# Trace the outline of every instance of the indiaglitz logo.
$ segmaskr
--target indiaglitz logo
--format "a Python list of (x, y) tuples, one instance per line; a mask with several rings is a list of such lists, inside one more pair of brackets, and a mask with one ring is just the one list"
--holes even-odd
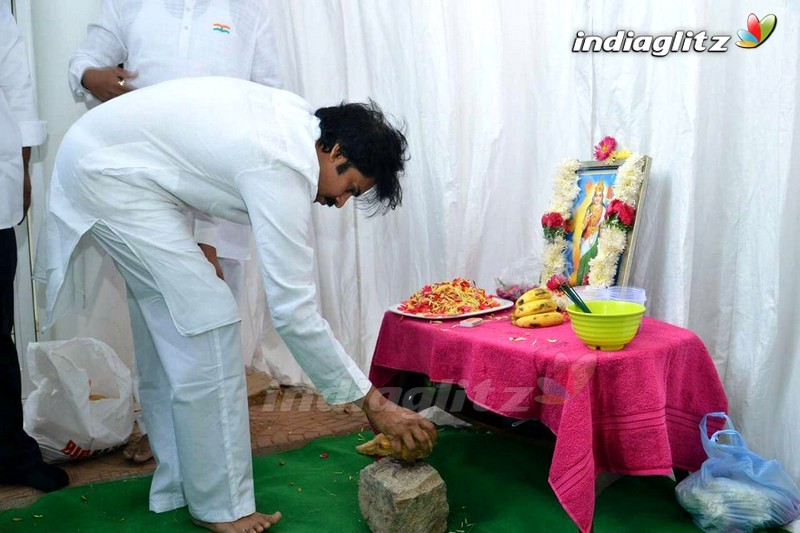
[[(606, 36), (588, 35), (582, 30), (577, 32), (572, 48), (573, 52), (640, 52), (648, 53), (656, 57), (663, 57), (671, 53), (702, 52), (726, 52), (728, 43), (732, 39), (732, 35), (709, 35), (707, 31), (678, 30), (674, 34), (656, 36), (644, 34), (638, 35), (632, 30), (619, 30), (613, 35)], [(761, 20), (752, 12), (747, 19), (747, 30), (741, 29), (737, 33), (741, 40), (735, 43), (741, 48), (755, 48), (763, 44), (773, 32), (777, 24), (777, 17), (773, 14), (766, 15)]]
[(738, 36), (741, 40), (735, 43), (738, 46), (744, 48), (756, 48), (765, 42), (773, 32), (777, 24), (777, 17), (773, 14), (769, 14), (765, 16), (760, 20), (755, 14), (751, 13), (747, 20), (747, 30), (743, 29), (738, 29)]

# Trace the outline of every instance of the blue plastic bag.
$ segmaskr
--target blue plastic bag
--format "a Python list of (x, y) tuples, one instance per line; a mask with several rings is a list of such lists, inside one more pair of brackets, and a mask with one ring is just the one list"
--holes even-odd
[[(703, 417), (700, 426), (702, 442), (708, 458), (697, 472), (693, 473), (676, 486), (677, 501), (692, 515), (696, 525), (707, 532), (750, 532), (757, 529), (784, 525), (800, 517), (800, 489), (777, 460), (766, 460), (748, 449), (741, 434), (735, 430), (729, 417), (723, 413), (709, 413)], [(707, 421), (709, 417), (724, 418), (728, 429), (718, 431), (708, 438)]]

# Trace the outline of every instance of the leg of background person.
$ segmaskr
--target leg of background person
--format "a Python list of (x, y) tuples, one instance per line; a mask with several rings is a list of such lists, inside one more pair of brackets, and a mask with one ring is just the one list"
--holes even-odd
[(23, 425), (23, 413), (21, 399), (21, 378), (17, 351), (11, 337), (14, 312), (14, 281), (16, 266), (16, 241), (13, 228), (0, 230), (0, 483), (23, 484), (48, 492), (65, 486), (68, 482), (67, 474), (61, 469), (44, 464), (37, 442), (24, 432)]
[(3, 468), (0, 472), (17, 467), (27, 468), (41, 461), (41, 455), (35, 442), (20, 448), (21, 433), (24, 434), (21, 398), (21, 378), (16, 348), (11, 338), (14, 314), (14, 281), (17, 258), (16, 241), (13, 228), (0, 230), (0, 464)]
[[(123, 452), (125, 458), (136, 463), (144, 463), (153, 458), (153, 454), (147, 433), (147, 427), (145, 422), (139, 389), (140, 385), (140, 377), (134, 354), (132, 363), (133, 367), (132, 376), (132, 388), (134, 400), (138, 404), (140, 409), (136, 414), (136, 421), (139, 432), (139, 438), (129, 441)], [(130, 307), (130, 297), (129, 299), (129, 309)]]
[[(139, 438), (130, 440), (123, 451), (123, 455), (127, 459), (137, 463), (143, 463), (153, 458), (153, 454), (150, 445), (141, 405), (139, 390), (140, 377), (134, 354), (132, 365), (132, 389), (135, 402), (139, 407), (139, 411), (136, 414), (136, 422), (139, 432)], [(130, 293), (128, 300), (130, 309), (131, 302)]]
[[(246, 388), (238, 322), (196, 335), (184, 337), (177, 331), (165, 301), (148, 270), (122, 240), (112, 230), (101, 224), (96, 224), (91, 232), (115, 260), (131, 291), (148, 328), (160, 362), (169, 381), (173, 428), (184, 494), (191, 514), (196, 518), (208, 522), (229, 522), (255, 512)], [(161, 440), (162, 428), (153, 419), (144, 386), (145, 376), (142, 372), (141, 392), (145, 416), (154, 450), (161, 463), (161, 450), (156, 446)], [(142, 364), (137, 352), (137, 364)]]
[(136, 421), (139, 431), (139, 438), (134, 440), (129, 441), (123, 453), (125, 458), (137, 463), (144, 463), (153, 458), (153, 454), (149, 442), (149, 438), (147, 434), (147, 428), (142, 410), (139, 389), (140, 378), (134, 355), (132, 377), (132, 389), (135, 402), (139, 405), (140, 409), (136, 414)]

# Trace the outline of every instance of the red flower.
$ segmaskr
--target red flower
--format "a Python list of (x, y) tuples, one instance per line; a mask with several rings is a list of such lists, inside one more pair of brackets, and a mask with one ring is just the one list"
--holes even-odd
[(615, 216), (621, 224), (625, 226), (632, 226), (635, 220), (636, 209), (631, 206), (617, 199), (611, 200), (611, 202), (606, 211), (606, 218), (610, 219)]
[(634, 208), (628, 204), (623, 203), (621, 207), (618, 215), (620, 220), (624, 225), (629, 226), (633, 225), (635, 218), (635, 214), (636, 212)]
[(562, 216), (557, 212), (551, 212), (544, 214), (541, 220), (543, 227), (550, 228), (562, 228), (562, 229), (566, 227), (566, 223)]
[(603, 161), (607, 159), (616, 148), (616, 140), (612, 137), (606, 135), (594, 148), (595, 159), (599, 161)]
[(561, 285), (566, 284), (568, 280), (564, 276), (560, 275), (553, 275), (548, 281), (546, 285), (548, 289), (552, 291), (556, 291), (560, 290)]

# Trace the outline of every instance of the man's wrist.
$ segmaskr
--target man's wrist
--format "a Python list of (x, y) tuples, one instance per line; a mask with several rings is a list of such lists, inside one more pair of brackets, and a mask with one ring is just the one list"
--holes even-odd
[(388, 402), (378, 390), (372, 385), (365, 396), (353, 403), (363, 410), (367, 416), (383, 410), (383, 406)]
[(95, 95), (93, 88), (88, 85), (94, 86), (95, 84), (90, 78), (87, 83), (87, 74), (89, 78), (102, 69), (95, 66), (87, 66), (80, 75), (78, 84), (74, 88), (74, 93), (77, 98), (83, 100), (88, 103), (99, 98)]
[(21, 152), (22, 156), (23, 166), (24, 172), (28, 173), (29, 164), (31, 156), (32, 150), (30, 146), (23, 147)]
[(80, 76), (80, 82), (76, 90), (83, 93), (90, 92), (92, 91), (86, 84), (86, 78), (90, 71), (95, 70), (90, 67), (85, 69)]
[(370, 387), (369, 391), (362, 397), (353, 401), (352, 403), (366, 412), (369, 408), (369, 405), (368, 405), (370, 397), (375, 389), (374, 387)]

